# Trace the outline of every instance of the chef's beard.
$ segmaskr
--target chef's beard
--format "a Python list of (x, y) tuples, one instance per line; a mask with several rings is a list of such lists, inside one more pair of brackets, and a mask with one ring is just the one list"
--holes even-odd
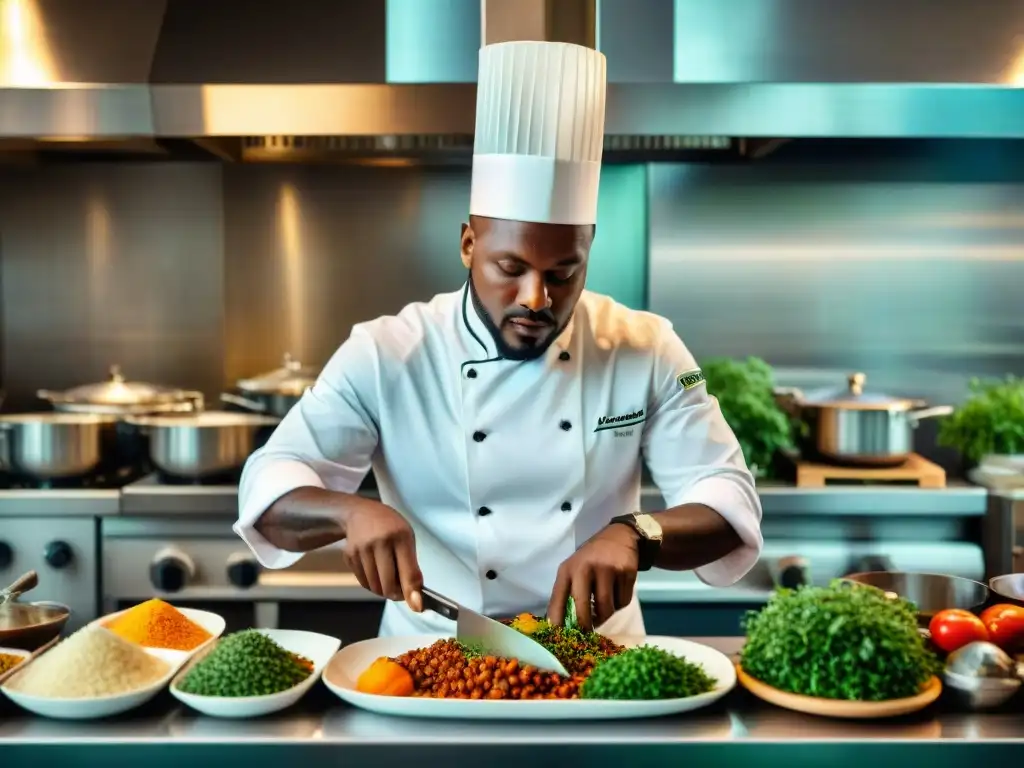
[(474, 308), (495, 343), (499, 355), (502, 359), (524, 361), (533, 360), (543, 356), (550, 346), (559, 337), (569, 321), (555, 328), (541, 341), (533, 346), (512, 347), (505, 340), (499, 327), (485, 308), (479, 298), (473, 283), (472, 273), (470, 270), (469, 279), (470, 293)]

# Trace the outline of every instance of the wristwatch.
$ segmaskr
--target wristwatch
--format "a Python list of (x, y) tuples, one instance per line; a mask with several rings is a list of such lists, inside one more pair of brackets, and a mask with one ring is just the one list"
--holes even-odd
[(653, 566), (661, 549), (662, 539), (662, 529), (659, 523), (650, 515), (642, 513), (636, 513), (613, 517), (609, 524), (622, 524), (631, 527), (637, 535), (638, 543), (638, 571), (649, 571)]

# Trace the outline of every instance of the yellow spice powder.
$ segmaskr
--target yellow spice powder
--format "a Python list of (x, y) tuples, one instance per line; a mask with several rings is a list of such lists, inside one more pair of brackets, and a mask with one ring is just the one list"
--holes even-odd
[(178, 609), (159, 599), (152, 599), (134, 606), (107, 624), (108, 629), (122, 638), (146, 647), (161, 648), (185, 651), (191, 651), (211, 638), (210, 633), (187, 617)]

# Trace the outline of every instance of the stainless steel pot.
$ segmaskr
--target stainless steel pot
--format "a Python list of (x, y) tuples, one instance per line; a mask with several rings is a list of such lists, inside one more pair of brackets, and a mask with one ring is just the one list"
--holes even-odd
[(282, 368), (247, 379), (238, 381), (235, 386), (241, 394), (227, 393), (221, 395), (221, 401), (252, 412), (267, 414), (283, 418), (298, 401), (306, 390), (315, 384), (319, 371), (309, 366), (304, 366), (289, 354), (285, 354)]
[(950, 406), (925, 407), (924, 401), (865, 393), (866, 376), (862, 372), (849, 375), (847, 388), (806, 395), (798, 389), (776, 389), (776, 395), (781, 405), (806, 423), (809, 428), (805, 447), (826, 459), (839, 463), (869, 466), (895, 466), (905, 462), (914, 449), (914, 432), (921, 419), (950, 415), (954, 409)]
[(975, 610), (983, 606), (988, 598), (989, 590), (985, 585), (966, 578), (937, 574), (877, 571), (845, 575), (842, 580), (877, 588), (887, 593), (906, 599), (916, 604), (920, 619), (926, 620), (942, 610), (953, 608)]
[(0, 416), (0, 470), (44, 480), (67, 478), (85, 475), (96, 469), (104, 459), (104, 449), (114, 439), (117, 417), (90, 414), (58, 413), (42, 413), (12, 414)]
[(275, 427), (280, 420), (268, 416), (218, 411), (206, 411), (191, 415), (164, 415), (128, 417), (128, 423), (135, 425), (148, 435), (150, 459), (156, 468), (172, 476), (188, 479), (199, 479), (240, 469), (254, 449), (261, 431)]
[(37, 397), (50, 402), (56, 411), (122, 416), (161, 413), (190, 413), (203, 410), (204, 400), (202, 393), (193, 391), (138, 382), (127, 382), (119, 367), (111, 366), (109, 378), (103, 382), (84, 385), (63, 391), (38, 390)]

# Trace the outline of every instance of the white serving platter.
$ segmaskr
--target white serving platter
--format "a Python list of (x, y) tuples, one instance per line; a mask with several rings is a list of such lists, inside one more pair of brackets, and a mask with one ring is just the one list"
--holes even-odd
[[(44, 653), (19, 666), (15, 674), (6, 680), (0, 691), (18, 706), (39, 716), (58, 719), (79, 720), (99, 719), (127, 712), (148, 702), (162, 690), (189, 659), (201, 651), (224, 632), (225, 620), (217, 614), (193, 609), (178, 608), (184, 615), (207, 630), (213, 638), (192, 651), (180, 651), (143, 647), (144, 652), (166, 661), (170, 669), (162, 678), (145, 687), (128, 693), (92, 698), (55, 698), (30, 695), (11, 689), (10, 684), (23, 670), (44, 657)], [(104, 624), (121, 612), (99, 618), (90, 624)]]
[(338, 652), (324, 671), (323, 678), (328, 688), (343, 700), (359, 708), (381, 714), (422, 718), (455, 719), (544, 720), (601, 720), (647, 718), (683, 713), (711, 705), (734, 688), (737, 680), (734, 665), (726, 655), (706, 645), (678, 638), (661, 636), (610, 638), (627, 647), (643, 644), (653, 645), (702, 665), (707, 673), (718, 681), (716, 687), (710, 692), (686, 698), (640, 701), (596, 700), (531, 700), (523, 701), (444, 699), (384, 696), (362, 693), (356, 690), (356, 682), (360, 674), (375, 660), (381, 657), (396, 657), (407, 651), (428, 646), (447, 635), (423, 635), (372, 639), (347, 646)]
[(313, 672), (303, 681), (289, 689), (275, 694), (247, 697), (230, 697), (208, 696), (187, 693), (179, 689), (178, 685), (193, 665), (201, 661), (202, 656), (197, 656), (194, 661), (175, 676), (170, 689), (173, 696), (186, 705), (208, 716), (227, 718), (255, 718), (282, 710), (296, 703), (317, 681), (332, 658), (337, 652), (341, 644), (340, 639), (317, 633), (295, 630), (271, 629), (258, 629), (257, 631), (273, 640), (286, 650), (309, 659), (314, 665)]

